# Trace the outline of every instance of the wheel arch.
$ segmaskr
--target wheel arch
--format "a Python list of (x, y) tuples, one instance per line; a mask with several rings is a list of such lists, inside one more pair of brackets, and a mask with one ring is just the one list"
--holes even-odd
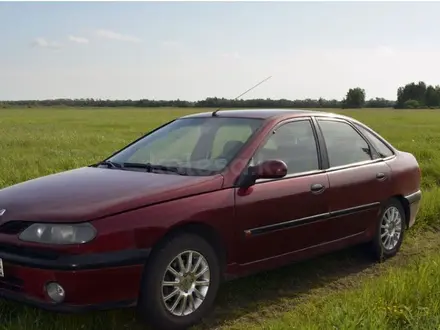
[(407, 229), (409, 227), (410, 215), (410, 206), (408, 200), (402, 195), (396, 195), (391, 197), (395, 199), (398, 201), (399, 201), (403, 208), (405, 215), (405, 224)]
[(178, 235), (182, 233), (191, 233), (197, 235), (206, 240), (206, 242), (212, 246), (218, 258), (222, 275), (226, 271), (227, 259), (228, 255), (227, 246), (224, 240), (218, 231), (212, 226), (205, 223), (199, 222), (188, 222), (173, 226), (159, 239), (153, 247), (152, 252), (154, 254), (156, 250), (159, 250), (161, 245), (166, 241), (173, 237)]

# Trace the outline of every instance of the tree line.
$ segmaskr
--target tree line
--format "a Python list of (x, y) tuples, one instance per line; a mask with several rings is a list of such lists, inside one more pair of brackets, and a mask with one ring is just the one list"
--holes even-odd
[[(108, 100), (88, 98), (80, 99), (61, 99), (39, 100), (0, 101), (0, 107), (26, 107), (30, 108), (37, 107), (129, 107), (138, 107), (142, 108), (146, 107), (171, 107), (194, 108), (265, 108), (269, 107), (274, 108), (341, 108), (343, 103), (339, 100), (314, 99), (294, 100), (281, 99), (277, 100), (268, 98), (264, 99), (257, 99), (237, 100), (214, 97), (209, 97), (204, 100), (194, 102), (177, 99), (178, 100), (150, 100), (146, 99), (134, 100)], [(395, 102), (379, 98), (363, 101), (364, 106), (375, 108), (392, 107)]]
[(421, 81), (417, 83), (410, 83), (398, 88), (397, 93), (397, 100), (389, 100), (382, 98), (373, 98), (366, 100), (366, 95), (365, 90), (359, 87), (350, 88), (345, 97), (341, 100), (333, 99), (329, 100), (321, 98), (317, 99), (313, 99), (295, 100), (262, 98), (256, 99), (239, 100), (213, 97), (209, 97), (203, 100), (193, 102), (178, 99), (176, 100), (151, 100), (147, 99), (133, 100), (108, 100), (88, 98), (74, 99), (25, 100), (15, 101), (0, 101), (0, 107), (4, 108), (15, 107), (26, 107), (30, 108), (39, 107), (138, 107), (142, 108), (155, 107), (212, 108), (329, 108), (386, 108), (407, 109), (440, 108), (440, 86), (427, 85)]

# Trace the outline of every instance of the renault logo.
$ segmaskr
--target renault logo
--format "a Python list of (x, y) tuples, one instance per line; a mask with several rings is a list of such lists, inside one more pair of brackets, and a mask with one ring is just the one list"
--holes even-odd
[(3, 216), (5, 214), (6, 210), (7, 209), (0, 209), (0, 216)]

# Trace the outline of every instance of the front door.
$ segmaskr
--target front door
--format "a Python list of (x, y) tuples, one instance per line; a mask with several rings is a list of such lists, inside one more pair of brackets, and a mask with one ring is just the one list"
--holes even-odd
[(318, 154), (317, 141), (314, 127), (310, 119), (301, 119), (286, 122), (278, 126), (275, 130), (259, 148), (251, 161), (252, 166), (266, 160), (275, 159), (283, 160), (287, 164), (288, 174), (284, 178), (273, 180), (257, 180), (256, 184), (245, 190), (236, 187), (236, 214), (237, 224), (241, 230), (243, 238), (239, 253), (239, 263), (243, 264), (274, 257), (322, 243), (325, 239), (325, 231), (321, 229), (328, 216), (328, 193), (329, 183), (327, 175), (321, 169), (320, 158)]

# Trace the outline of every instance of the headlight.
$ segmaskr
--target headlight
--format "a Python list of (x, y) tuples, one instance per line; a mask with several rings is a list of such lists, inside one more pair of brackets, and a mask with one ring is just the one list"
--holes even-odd
[(27, 228), (19, 235), (19, 239), (26, 241), (53, 244), (79, 244), (88, 242), (94, 239), (96, 235), (96, 230), (92, 225), (87, 223), (73, 224), (54, 224), (46, 223), (42, 224), (36, 223)]

